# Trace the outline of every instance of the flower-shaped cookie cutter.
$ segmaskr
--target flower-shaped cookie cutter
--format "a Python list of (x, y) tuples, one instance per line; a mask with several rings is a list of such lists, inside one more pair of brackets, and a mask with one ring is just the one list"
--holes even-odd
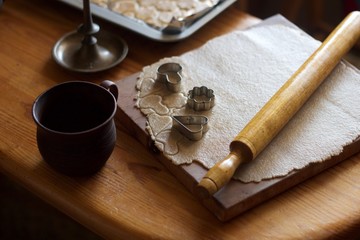
[(204, 86), (200, 86), (202, 87), (195, 87), (191, 90), (188, 92), (187, 99), (187, 104), (188, 106), (196, 111), (203, 111), (211, 109), (215, 104), (215, 98), (214, 91)]
[(165, 84), (168, 89), (173, 92), (180, 92), (181, 88), (182, 72), (182, 67), (180, 64), (173, 62), (168, 62), (170, 63), (161, 64), (157, 70), (157, 80)]
[(200, 140), (203, 136), (204, 133), (208, 131), (208, 119), (206, 116), (198, 115), (189, 115), (187, 116), (172, 116), (173, 123), (173, 127), (176, 129), (186, 137), (191, 140), (195, 141)]

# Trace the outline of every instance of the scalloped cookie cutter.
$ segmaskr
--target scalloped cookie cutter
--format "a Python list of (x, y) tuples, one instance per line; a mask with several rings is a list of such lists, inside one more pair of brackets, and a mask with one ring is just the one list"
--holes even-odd
[(205, 116), (188, 115), (190, 116), (172, 116), (173, 122), (173, 127), (176, 129), (186, 137), (191, 140), (192, 140), (196, 141), (201, 139), (202, 138), (204, 133), (208, 131), (208, 118)]
[(182, 71), (182, 67), (179, 63), (169, 62), (171, 63), (166, 63), (159, 66), (157, 70), (157, 80), (164, 83), (169, 90), (173, 92), (180, 92), (181, 88), (181, 84), (182, 76), (181, 77)]
[(195, 87), (191, 90), (188, 93), (187, 98), (187, 102), (188, 106), (196, 111), (203, 111), (211, 109), (214, 106), (215, 102), (215, 98), (214, 91), (204, 86), (200, 86), (202, 87)]

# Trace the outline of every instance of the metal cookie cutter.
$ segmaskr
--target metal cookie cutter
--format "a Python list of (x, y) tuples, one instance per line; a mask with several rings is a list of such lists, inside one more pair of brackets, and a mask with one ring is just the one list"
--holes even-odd
[(173, 127), (188, 138), (188, 139), (196, 141), (201, 139), (204, 133), (207, 132), (208, 128), (208, 118), (205, 116), (200, 116), (191, 115), (189, 116), (172, 116), (173, 122)]
[(187, 101), (188, 106), (196, 111), (202, 111), (211, 109), (214, 106), (215, 102), (215, 98), (214, 91), (204, 86), (200, 86), (202, 87), (195, 87), (191, 90), (188, 92)]
[(182, 72), (182, 67), (179, 63), (169, 62), (171, 63), (166, 63), (161, 65), (157, 70), (157, 80), (166, 84), (166, 86), (170, 91), (174, 92), (178, 92), (181, 90), (181, 86), (180, 86), (182, 78), (181, 74)]

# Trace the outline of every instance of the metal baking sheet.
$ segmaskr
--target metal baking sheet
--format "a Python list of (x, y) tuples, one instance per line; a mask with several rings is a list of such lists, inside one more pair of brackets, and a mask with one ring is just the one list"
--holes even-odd
[[(208, 12), (197, 20), (187, 27), (181, 32), (176, 34), (163, 32), (160, 30), (150, 26), (143, 22), (122, 15), (118, 13), (112, 11), (106, 8), (101, 7), (95, 4), (91, 3), (91, 10), (93, 15), (100, 17), (122, 27), (126, 28), (137, 33), (154, 40), (164, 42), (172, 42), (181, 40), (187, 38), (227, 8), (237, 0), (222, 0)], [(83, 7), (83, 0), (60, 0), (60, 1), (80, 9), (84, 8)]]

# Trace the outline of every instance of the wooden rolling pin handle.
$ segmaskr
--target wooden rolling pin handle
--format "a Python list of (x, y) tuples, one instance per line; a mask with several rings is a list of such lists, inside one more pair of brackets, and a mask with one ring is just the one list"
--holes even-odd
[(253, 158), (253, 154), (250, 148), (245, 144), (241, 142), (233, 142), (230, 146), (230, 154), (225, 158), (212, 167), (207, 174), (201, 181), (197, 187), (197, 192), (200, 198), (207, 198), (215, 193), (231, 179), (239, 165), (245, 162), (249, 161)]
[(360, 12), (356, 11), (349, 14), (336, 28), (322, 44), (275, 94), (254, 117), (235, 138), (230, 145), (230, 154), (224, 159), (213, 166), (199, 183), (197, 189), (199, 196), (205, 198), (212, 195), (225, 185), (232, 177), (239, 165), (244, 162), (250, 161), (257, 156), (289, 121), (330, 73), (342, 58), (352, 47), (360, 37)]

